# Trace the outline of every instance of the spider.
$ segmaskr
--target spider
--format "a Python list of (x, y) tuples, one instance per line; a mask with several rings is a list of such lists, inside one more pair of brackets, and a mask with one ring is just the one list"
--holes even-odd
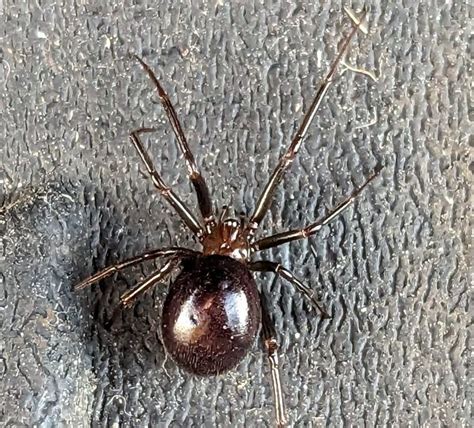
[(294, 160), (312, 121), (335, 76), (338, 66), (346, 52), (350, 42), (365, 18), (365, 11), (359, 20), (350, 15), (353, 22), (352, 30), (342, 41), (342, 47), (331, 66), (299, 128), (263, 190), (250, 217), (238, 220), (227, 217), (228, 208), (224, 207), (218, 215), (214, 212), (208, 187), (196, 164), (177, 116), (169, 98), (150, 67), (141, 58), (136, 57), (155, 86), (187, 166), (189, 178), (195, 190), (202, 222), (198, 219), (165, 182), (156, 170), (140, 138), (141, 134), (151, 132), (152, 128), (142, 128), (131, 132), (130, 137), (150, 176), (154, 185), (196, 237), (203, 248), (199, 251), (178, 247), (153, 250), (106, 268), (76, 285), (75, 289), (82, 289), (117, 272), (145, 261), (160, 258), (163, 262), (163, 266), (120, 297), (119, 308), (131, 306), (137, 298), (159, 283), (169, 279), (174, 272), (180, 271), (171, 283), (162, 310), (161, 324), (162, 338), (166, 351), (178, 365), (194, 375), (207, 376), (218, 375), (235, 367), (245, 356), (254, 342), (261, 326), (263, 344), (269, 361), (274, 399), (276, 426), (283, 427), (287, 422), (280, 373), (277, 336), (262, 294), (258, 290), (251, 272), (272, 272), (295, 286), (324, 317), (329, 317), (315, 297), (313, 291), (279, 263), (265, 260), (252, 261), (253, 253), (312, 236), (349, 206), (382, 169), (379, 165), (361, 187), (355, 189), (352, 194), (323, 218), (303, 228), (283, 232), (256, 239), (256, 232), (269, 208), (275, 189)]

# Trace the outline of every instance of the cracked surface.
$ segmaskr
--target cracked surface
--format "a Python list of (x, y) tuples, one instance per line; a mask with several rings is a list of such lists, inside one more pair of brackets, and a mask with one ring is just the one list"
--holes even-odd
[[(165, 355), (158, 333), (159, 317), (167, 286), (161, 286), (118, 319), (111, 332), (103, 328), (123, 292), (155, 267), (149, 264), (120, 274), (82, 293), (72, 293), (72, 285), (100, 268), (152, 248), (173, 244), (194, 247), (193, 239), (158, 196), (127, 137), (130, 129), (152, 125), (158, 131), (145, 140), (159, 171), (191, 207), (197, 205), (165, 115), (145, 73), (130, 55), (139, 53), (153, 67), (175, 105), (193, 151), (218, 206), (228, 204), (247, 214), (312, 99), (318, 82), (336, 53), (337, 41), (348, 24), (339, 1), (317, 6), (276, 2), (209, 3), (200, 7), (179, 3), (123, 2), (16, 2), (4, 0), (0, 30), (0, 246), (0, 425), (57, 426), (272, 426), (273, 412), (268, 364), (258, 342), (238, 369), (218, 378), (195, 379), (182, 372)], [(468, 115), (467, 77), (472, 73), (467, 46), (470, 10), (465, 2), (382, 2), (370, 2), (369, 36), (356, 36), (346, 62), (374, 72), (378, 81), (346, 70), (332, 87), (298, 157), (278, 191), (263, 227), (268, 231), (280, 231), (309, 223), (332, 207), (368, 176), (379, 161), (386, 164), (381, 176), (343, 216), (308, 241), (286, 245), (263, 256), (289, 267), (318, 293), (332, 318), (323, 321), (290, 286), (265, 275), (257, 279), (268, 297), (281, 345), (282, 379), (289, 419), (294, 426), (385, 426), (468, 426), (472, 403), (467, 384), (469, 327), (468, 249), (472, 175), (468, 154), (472, 123)]]

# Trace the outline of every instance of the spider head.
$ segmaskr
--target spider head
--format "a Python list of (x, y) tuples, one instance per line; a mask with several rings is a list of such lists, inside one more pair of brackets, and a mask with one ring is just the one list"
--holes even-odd
[(224, 207), (217, 223), (204, 236), (201, 242), (203, 246), (203, 254), (207, 255), (214, 254), (226, 255), (240, 261), (245, 261), (249, 260), (251, 251), (249, 242), (245, 230), (243, 218), (239, 221), (232, 218), (224, 218), (227, 213), (227, 207)]

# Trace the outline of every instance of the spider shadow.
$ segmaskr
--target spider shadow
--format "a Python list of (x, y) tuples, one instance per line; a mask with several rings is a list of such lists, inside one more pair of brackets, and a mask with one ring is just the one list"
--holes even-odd
[[(87, 266), (76, 264), (70, 286), (83, 322), (79, 323), (85, 346), (92, 361), (92, 369), (99, 373), (107, 360), (112, 366), (107, 371), (111, 376), (113, 372), (128, 373), (138, 376), (149, 370), (156, 370), (167, 358), (160, 339), (161, 302), (165, 299), (168, 283), (158, 283), (150, 293), (140, 296), (131, 308), (121, 308), (119, 304), (121, 295), (160, 266), (160, 262), (149, 261), (115, 274), (83, 290), (73, 290), (74, 285), (89, 275), (132, 256), (143, 253), (149, 246), (147, 237), (156, 235), (156, 228), (161, 226), (154, 223), (144, 224), (139, 219), (150, 216), (148, 212), (141, 212), (134, 207), (128, 212), (122, 199), (118, 202), (113, 194), (106, 192), (103, 184), (88, 190), (94, 197), (94, 204), (85, 203), (82, 207), (84, 213), (83, 217), (90, 224), (83, 224), (82, 228), (87, 236), (84, 243), (76, 248), (75, 261), (83, 260)], [(156, 248), (170, 245), (158, 242), (153, 244)]]
[[(143, 208), (132, 206), (129, 210), (122, 207), (132, 205), (130, 200), (119, 199), (105, 182), (100, 187), (87, 183), (72, 183), (67, 176), (54, 175), (42, 184), (22, 188), (20, 192), (13, 192), (2, 197), (0, 231), (8, 245), (4, 275), (7, 293), (23, 311), (15, 317), (29, 326), (27, 315), (42, 320), (50, 316), (52, 321), (45, 324), (49, 345), (59, 353), (64, 364), (68, 365), (79, 359), (95, 373), (100, 381), (113, 381), (115, 372), (125, 373), (130, 372), (142, 377), (144, 370), (156, 370), (167, 359), (159, 337), (160, 304), (167, 289), (167, 284), (158, 284), (153, 293), (142, 297), (133, 308), (122, 311), (110, 328), (106, 327), (122, 293), (154, 269), (151, 262), (111, 277), (82, 291), (74, 291), (73, 286), (90, 274), (108, 265), (142, 252), (147, 247), (146, 236), (156, 236), (156, 227), (163, 229), (159, 223), (144, 224), (139, 219), (148, 217)], [(39, 333), (35, 328), (30, 334), (35, 339)], [(24, 309), (31, 308), (31, 313)]]

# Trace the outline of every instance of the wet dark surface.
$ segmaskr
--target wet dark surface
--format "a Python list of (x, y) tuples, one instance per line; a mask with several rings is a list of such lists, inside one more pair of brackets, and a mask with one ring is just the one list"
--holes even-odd
[[(247, 2), (243, 6), (215, 3), (198, 8), (179, 4), (100, 2), (30, 2), (4, 2), (0, 30), (0, 386), (0, 426), (272, 426), (273, 407), (267, 362), (257, 343), (236, 370), (217, 378), (193, 378), (177, 367), (165, 354), (158, 332), (166, 285), (161, 286), (118, 319), (110, 332), (105, 329), (120, 294), (153, 269), (153, 265), (132, 269), (76, 295), (72, 285), (104, 266), (152, 248), (175, 244), (197, 248), (192, 238), (155, 191), (126, 135), (131, 129), (145, 125), (158, 128), (146, 141), (158, 169), (190, 206), (197, 205), (166, 119), (145, 73), (129, 54), (140, 54), (154, 68), (173, 101), (217, 205), (228, 204), (248, 213), (283, 149), (289, 141), (335, 53), (339, 33), (349, 26), (338, 1), (325, 5)], [(289, 417), (292, 426), (385, 426), (468, 426), (471, 405), (467, 390), (468, 326), (468, 245), (472, 174), (468, 161), (468, 134), (473, 127), (468, 115), (468, 7), (463, 1), (440, 7), (441, 2), (383, 2), (371, 2), (370, 35), (356, 37), (347, 62), (374, 72), (378, 81), (346, 71), (332, 87), (300, 153), (279, 190), (264, 225), (267, 231), (280, 231), (306, 224), (325, 213), (368, 176), (379, 161), (386, 169), (351, 209), (310, 241), (290, 244), (264, 255), (289, 267), (317, 291), (332, 318), (323, 321), (287, 282), (272, 283), (272, 276), (257, 276), (257, 282), (268, 296), (282, 346), (283, 382)]]

